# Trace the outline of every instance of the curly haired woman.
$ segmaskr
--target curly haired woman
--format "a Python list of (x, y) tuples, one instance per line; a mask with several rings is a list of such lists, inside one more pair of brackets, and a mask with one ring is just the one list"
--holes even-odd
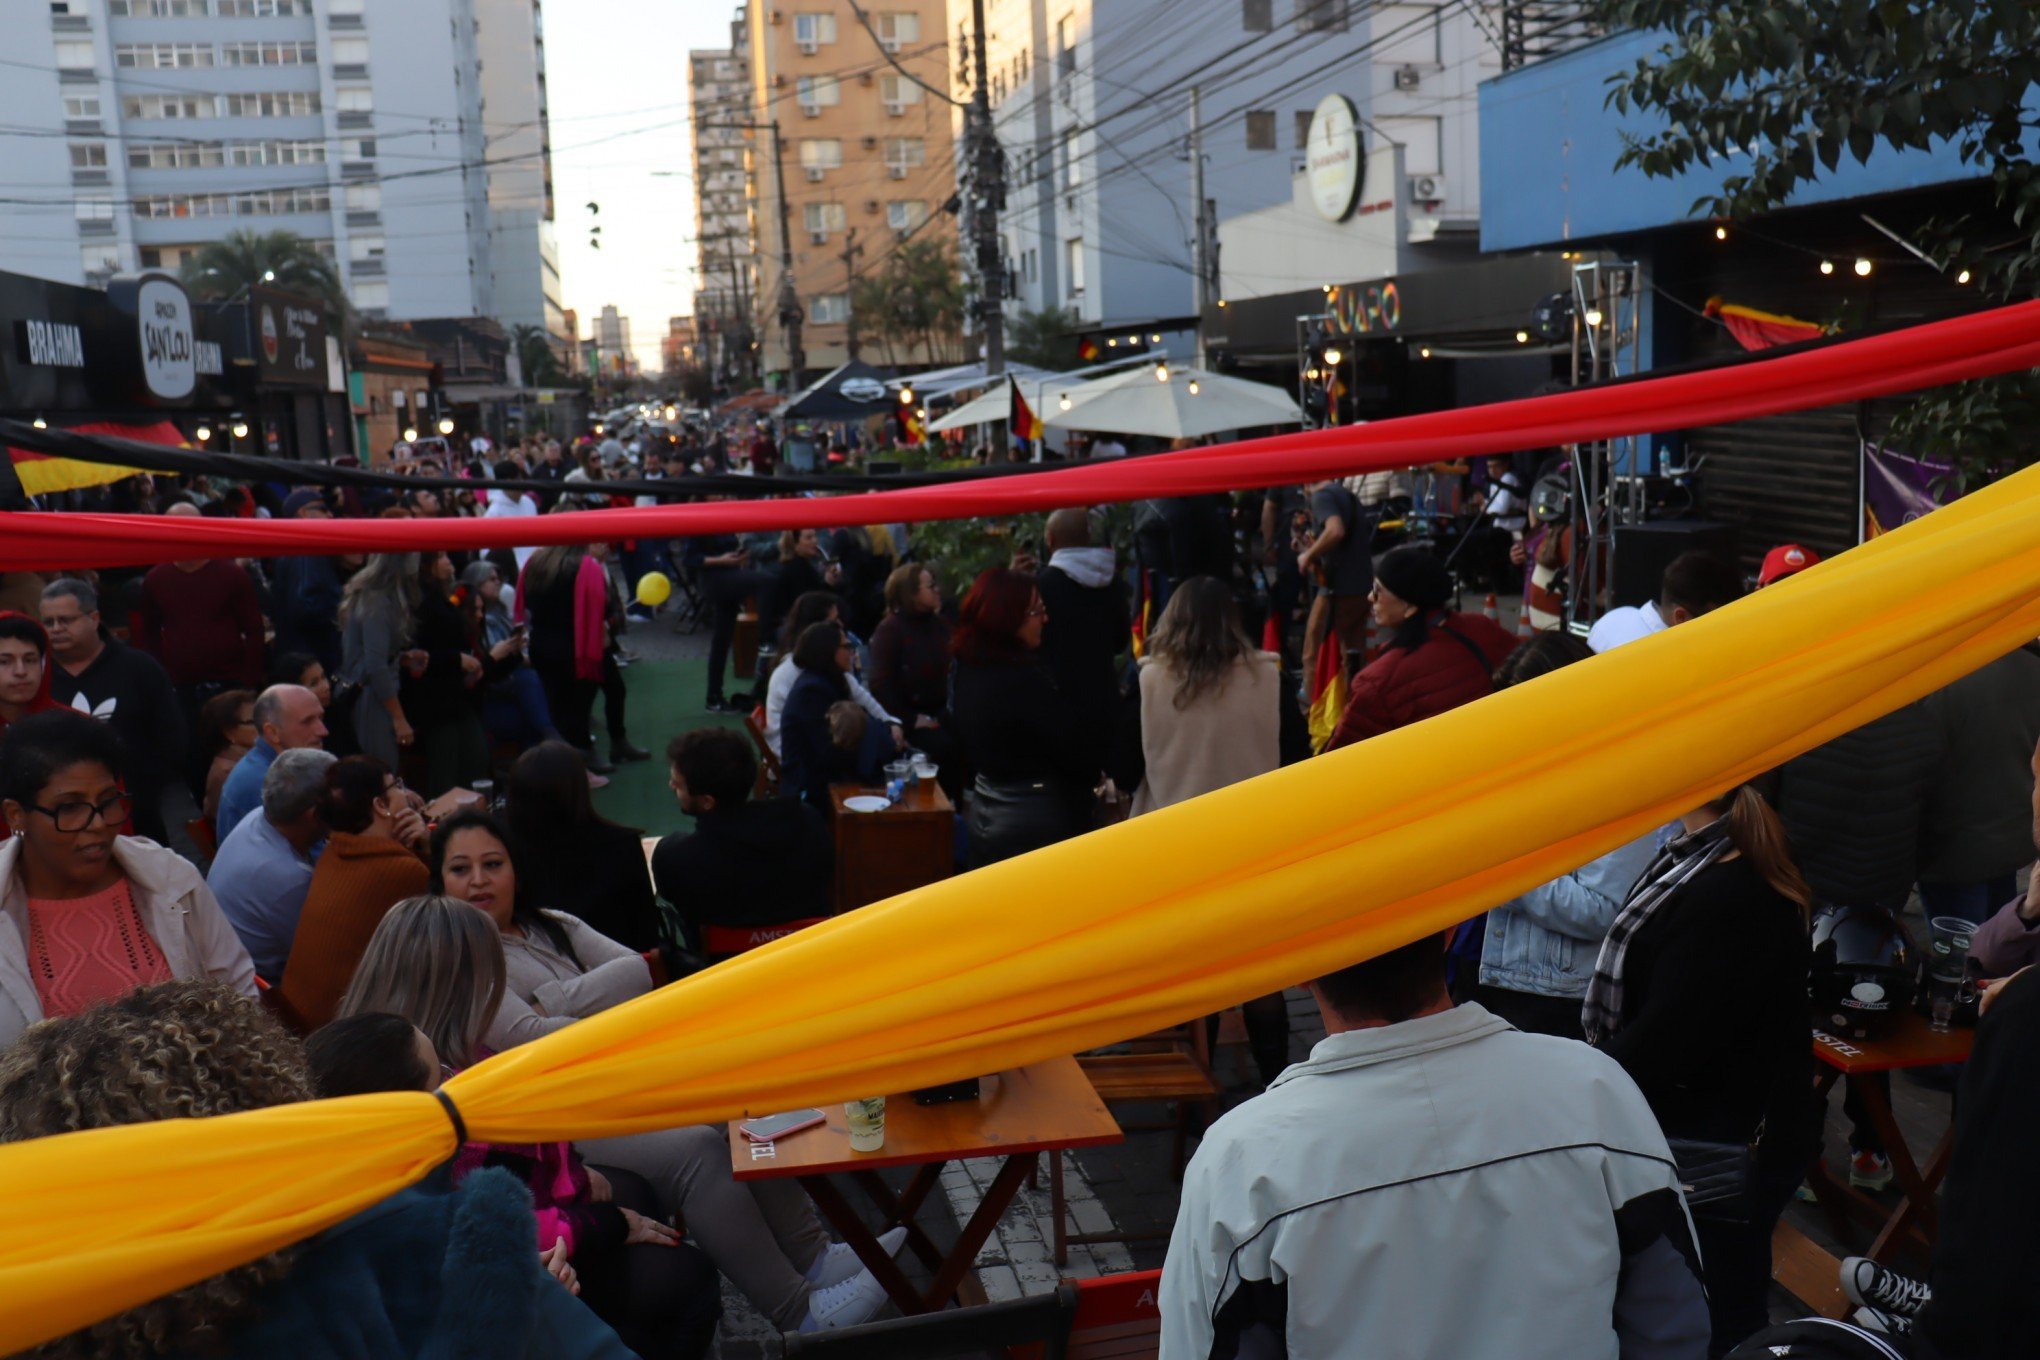
[[(342, 1356), (490, 1355), (629, 1360), (630, 1353), (583, 1305), (550, 1279), (528, 1245), (536, 1229), (523, 1189), (505, 1173), (482, 1172), (453, 1194), (433, 1183), (397, 1194), (311, 1239), (108, 1318), (26, 1353), (38, 1360), (119, 1360), (211, 1356), (337, 1360)], [(33, 1025), (0, 1054), (0, 1141), (17, 1141), (92, 1128), (235, 1113), (310, 1099), (313, 1091), (301, 1048), (262, 1007), (216, 981), (189, 980), (146, 986), (79, 1013)]]

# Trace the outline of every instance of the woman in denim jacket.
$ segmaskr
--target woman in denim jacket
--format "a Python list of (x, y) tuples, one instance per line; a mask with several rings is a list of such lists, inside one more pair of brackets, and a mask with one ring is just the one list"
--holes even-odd
[[(1629, 891), (1656, 851), (1655, 831), (1491, 910), (1487, 916), (1476, 1000), (1523, 1031), (1582, 1039), (1581, 1002), (1594, 968), (1600, 944)], [(1584, 640), (1568, 632), (1543, 632), (1535, 635), (1511, 653), (1494, 675), (1497, 691), (1593, 656)]]

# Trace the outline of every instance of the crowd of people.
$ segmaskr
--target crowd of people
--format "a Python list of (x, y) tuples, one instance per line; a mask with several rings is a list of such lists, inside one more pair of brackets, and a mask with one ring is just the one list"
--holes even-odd
[[(731, 930), (794, 929), (832, 914), (831, 786), (883, 783), (887, 763), (918, 753), (960, 811), (959, 866), (981, 867), (1344, 749), (1711, 613), (1745, 593), (1739, 572), (1704, 552), (1672, 562), (1653, 601), (1617, 601), (1592, 630), (1516, 633), (1462, 600), (1467, 589), (1520, 571), (1526, 604), (1552, 589), (1556, 535), (1532, 536), (1514, 466), (1492, 459), (1478, 488), (1487, 533), (1458, 557), (1377, 529), (1385, 514), (1422, 517), (1394, 476), (1139, 504), (1126, 556), (1084, 506), (1047, 515), (1039, 539), (959, 581), (900, 525), (530, 549), (174, 562), (129, 576), (80, 572), (30, 580), (0, 629), (0, 1073), (0, 1139), (377, 1090), (415, 1090), (727, 958)], [(1164, 1355), (1724, 1356), (1768, 1324), (1771, 1233), (1823, 1144), (1807, 1049), (1817, 922), (1843, 914), (1967, 916), (1991, 978), (2040, 960), (2040, 890), (2016, 887), (2040, 837), (2040, 650), (2025, 647), (1932, 697), (1832, 741), (1456, 928), (1312, 983), (1328, 1036), (1295, 1066), (1282, 996), (1244, 1006), (1249, 1051), (1265, 1089), (1210, 1126), (1189, 1166), (1163, 1281)], [(720, 1278), (785, 1331), (837, 1328), (873, 1318), (886, 1293), (789, 1181), (734, 1182), (723, 1129), (706, 1126), (571, 1143), (467, 1146), (429, 1182), (319, 1237), (51, 1344), (49, 1356), (323, 1353), (335, 1326), (407, 1337), (390, 1352), (702, 1356), (717, 1329)], [(163, 514), (526, 516), (608, 502), (592, 483), (666, 475), (662, 457), (607, 437), (570, 454), (547, 440), (421, 470), (480, 470), (476, 493), (150, 489)], [(636, 587), (654, 572), (681, 580), (710, 628), (706, 707), (753, 720), (677, 733), (664, 750), (670, 793), (693, 827), (645, 847), (591, 797), (617, 762), (649, 758), (626, 729), (630, 628), (657, 614)], [(2023, 1253), (2032, 1235), (1977, 1198), (2014, 1145), (1975, 1111), (2020, 1109), (2030, 982), (1998, 1000), (1966, 1083), (1946, 1216)], [(1938, 1257), (1932, 1289), (1854, 1261), (1852, 1296), (1926, 1360), (2001, 1353), (1968, 1345), (2005, 1261), (1962, 1249)], [(1881, 1189), (1891, 1165), (1853, 1094), (1848, 1180)], [(1323, 650), (1343, 657), (1337, 720), (1314, 735), (1308, 666)], [(752, 694), (733, 693), (725, 673), (747, 617), (765, 641)], [(1790, 544), (1766, 558), (1758, 590), (1817, 562)], [(488, 1271), (476, 1244), (516, 1245), (520, 1269)], [(497, 488), (517, 477), (558, 482), (551, 494)]]

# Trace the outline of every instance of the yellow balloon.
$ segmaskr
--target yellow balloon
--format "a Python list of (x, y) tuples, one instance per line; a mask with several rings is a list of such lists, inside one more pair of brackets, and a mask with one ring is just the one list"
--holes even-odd
[(671, 579), (663, 573), (655, 571), (644, 574), (637, 583), (636, 598), (638, 603), (655, 609), (670, 598), (673, 588)]

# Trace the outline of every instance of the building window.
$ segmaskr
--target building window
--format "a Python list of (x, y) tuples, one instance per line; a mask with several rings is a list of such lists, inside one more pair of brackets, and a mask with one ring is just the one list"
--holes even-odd
[(133, 208), (137, 218), (170, 219), (205, 217), (262, 216), (328, 212), (331, 205), (329, 192), (323, 185), (293, 189), (187, 195), (158, 195), (135, 198)]
[(807, 230), (812, 234), (821, 235), (845, 230), (847, 223), (846, 211), (843, 204), (835, 202), (823, 203), (809, 203), (804, 206), (804, 219)]
[(322, 164), (326, 162), (326, 145), (321, 141), (270, 140), (231, 143), (227, 148), (229, 164), (238, 166), (293, 165)]
[(850, 311), (848, 295), (843, 294), (826, 294), (814, 296), (810, 308), (810, 321), (817, 324), (847, 323)]
[(802, 13), (795, 16), (795, 41), (807, 49), (826, 44), (833, 44), (837, 39), (835, 15), (826, 13)]
[(115, 215), (115, 205), (113, 201), (79, 198), (74, 201), (74, 216), (76, 221), (112, 221)]
[(1062, 154), (1065, 188), (1071, 190), (1075, 189), (1082, 183), (1082, 169), (1076, 133), (1073, 131), (1065, 135), (1062, 145)]
[(366, 37), (353, 36), (349, 37), (334, 37), (329, 40), (328, 51), (330, 59), (335, 66), (366, 66), (370, 56), (369, 42)]
[(880, 13), (877, 17), (877, 32), (881, 44), (886, 50), (896, 52), (906, 45), (920, 41), (919, 15), (909, 12)]
[(168, 169), (219, 166), (225, 164), (224, 147), (220, 142), (181, 142), (157, 144), (143, 143), (130, 144), (125, 152), (129, 168), (146, 169)]
[(374, 158), (377, 153), (376, 139), (372, 137), (342, 138), (342, 161), (362, 161)]
[(353, 235), (349, 242), (349, 255), (351, 261), (357, 263), (374, 260), (380, 260), (385, 256), (386, 242), (384, 237), (371, 235)]
[[(312, 13), (310, 0), (215, 0), (215, 12), (222, 17), (309, 17)], [(341, 5), (332, 6), (334, 13), (342, 12)]]
[(207, 0), (109, 0), (108, 13), (110, 17), (165, 18), (203, 17), (208, 13)]
[(122, 261), (121, 247), (117, 246), (96, 245), (83, 247), (81, 251), (81, 264), (86, 275), (102, 277), (120, 272)]
[(812, 171), (823, 171), (840, 168), (842, 164), (842, 142), (835, 138), (810, 138), (801, 140), (799, 144), (800, 161), (803, 167)]
[(389, 285), (385, 282), (356, 282), (349, 290), (350, 299), (356, 308), (365, 312), (380, 312), (388, 307), (390, 298)]
[(1276, 114), (1271, 110), (1250, 110), (1245, 115), (1246, 143), (1248, 150), (1272, 150), (1276, 148)]
[(796, 89), (798, 101), (804, 109), (818, 109), (822, 107), (835, 106), (840, 103), (840, 86), (835, 76), (803, 76), (798, 79)]
[(92, 70), (95, 65), (95, 51), (91, 41), (57, 41), (54, 46), (56, 65), (61, 70)]
[(351, 213), (370, 213), (379, 211), (381, 207), (380, 188), (378, 184), (351, 184), (345, 187), (344, 199), (345, 209)]
[(63, 100), (64, 117), (68, 120), (98, 120), (101, 116), (101, 103), (97, 94), (90, 95), (64, 95)]
[(336, 107), (339, 112), (371, 112), (374, 106), (371, 87), (357, 86), (336, 88)]
[(1076, 68), (1076, 39), (1074, 14), (1066, 14), (1057, 20), (1055, 34), (1057, 75), (1062, 78), (1073, 74)]
[(223, 96), (224, 116), (270, 117), (315, 115), (320, 112), (319, 94), (315, 91), (285, 91), (241, 94), (230, 94)]
[(1295, 22), (1299, 30), (1320, 32), (1345, 31), (1349, 26), (1348, 0), (1295, 0)]
[(1294, 144), (1296, 149), (1303, 150), (1307, 148), (1310, 127), (1314, 117), (1314, 110), (1301, 110), (1294, 113)]
[[(300, 65), (317, 64), (317, 44), (309, 42), (235, 42), (221, 44), (221, 64), (234, 67)], [(365, 57), (366, 42), (355, 40)], [(336, 62), (347, 60), (339, 52), (336, 44)]]
[(923, 93), (920, 87), (905, 77), (894, 73), (880, 77), (880, 91), (882, 100), (889, 108), (916, 105), (922, 102)]
[(68, 145), (70, 164), (74, 170), (85, 169), (104, 169), (108, 166), (107, 150), (104, 143), (85, 143), (73, 142)]
[(926, 203), (919, 200), (896, 200), (887, 202), (887, 226), (896, 231), (907, 232), (919, 228), (928, 216)]
[(1065, 240), (1065, 273), (1067, 296), (1074, 298), (1084, 294), (1084, 252), (1081, 237)]
[(184, 119), (207, 118), (215, 116), (216, 106), (212, 96), (144, 95), (140, 96), (124, 96), (122, 100), (123, 116), (128, 119)]
[(914, 168), (922, 166), (925, 162), (925, 144), (922, 138), (887, 138), (883, 145), (883, 160), (893, 178), (904, 178)]
[(1246, 32), (1255, 33), (1271, 32), (1273, 28), (1273, 0), (1243, 0), (1243, 27)]
[(165, 69), (211, 67), (216, 63), (212, 44), (186, 43), (164, 43), (160, 44), (122, 44), (115, 48), (116, 67), (138, 69)]

